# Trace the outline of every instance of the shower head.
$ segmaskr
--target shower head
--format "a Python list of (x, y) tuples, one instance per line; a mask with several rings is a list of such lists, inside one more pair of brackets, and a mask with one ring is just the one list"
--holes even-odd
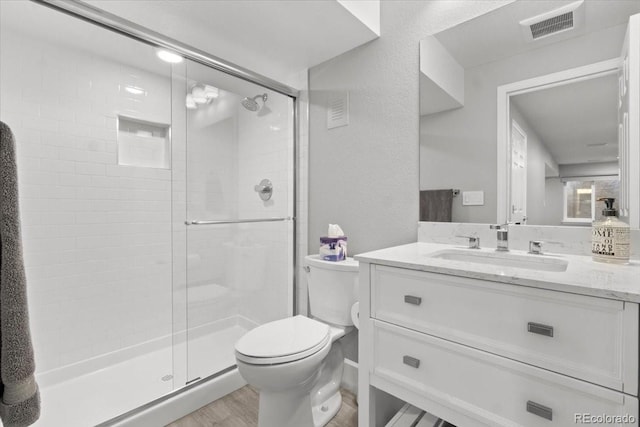
[(252, 98), (246, 97), (240, 103), (244, 106), (243, 107), (250, 111), (258, 111), (259, 109), (259, 105), (257, 101), (256, 100), (260, 97), (265, 104), (269, 96), (265, 93), (261, 95), (257, 95)]

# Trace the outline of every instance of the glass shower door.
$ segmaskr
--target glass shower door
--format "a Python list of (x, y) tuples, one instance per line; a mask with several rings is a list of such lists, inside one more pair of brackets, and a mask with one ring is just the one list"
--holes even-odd
[(235, 364), (234, 343), (247, 331), (260, 324), (292, 315), (293, 302), (293, 251), (294, 235), (293, 208), (294, 150), (293, 99), (192, 62), (187, 61), (184, 86), (186, 119), (186, 186), (186, 282), (184, 298), (186, 305), (186, 383), (209, 376)]

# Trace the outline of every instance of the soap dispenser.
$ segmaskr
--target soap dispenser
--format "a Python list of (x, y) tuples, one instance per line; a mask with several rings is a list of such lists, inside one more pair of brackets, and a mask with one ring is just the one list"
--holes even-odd
[(599, 198), (598, 201), (605, 201), (605, 209), (602, 211), (603, 219), (594, 221), (592, 228), (592, 256), (595, 261), (621, 264), (628, 263), (630, 251), (630, 226), (617, 218), (617, 211), (613, 208), (614, 198)]

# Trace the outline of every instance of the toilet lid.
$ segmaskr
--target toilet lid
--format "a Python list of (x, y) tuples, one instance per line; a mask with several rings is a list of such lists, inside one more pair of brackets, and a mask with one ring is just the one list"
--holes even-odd
[[(301, 315), (266, 323), (248, 332), (235, 345), (236, 352), (251, 359), (252, 363), (275, 363), (271, 359), (279, 359), (279, 363), (295, 360), (313, 354), (321, 349), (330, 338), (329, 326), (325, 324)], [(299, 354), (301, 357), (291, 357)], [(239, 357), (248, 361), (247, 358)]]

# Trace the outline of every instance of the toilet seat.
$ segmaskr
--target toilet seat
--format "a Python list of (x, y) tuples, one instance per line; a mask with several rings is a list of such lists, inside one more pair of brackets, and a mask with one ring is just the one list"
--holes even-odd
[(270, 365), (296, 361), (313, 355), (327, 345), (331, 345), (330, 327), (328, 325), (306, 317), (299, 315), (292, 317), (270, 322), (257, 327), (246, 334), (236, 343), (235, 347), (237, 359), (248, 364), (261, 365)]

